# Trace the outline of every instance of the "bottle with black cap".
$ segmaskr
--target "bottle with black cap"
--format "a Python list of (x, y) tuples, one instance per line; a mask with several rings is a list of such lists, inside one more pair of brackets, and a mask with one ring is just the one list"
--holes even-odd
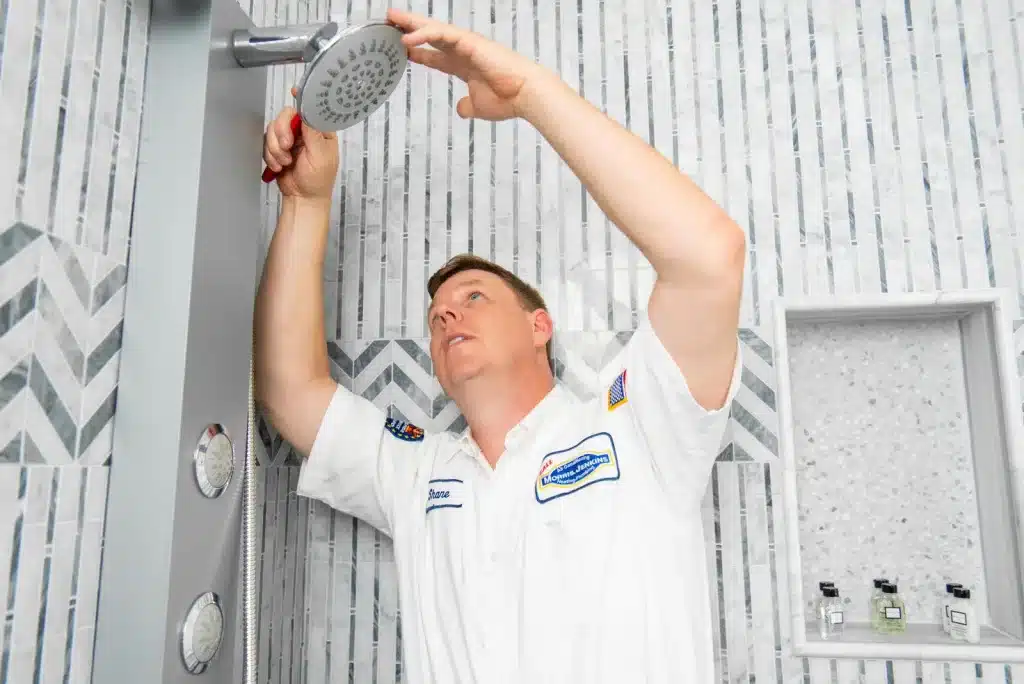
[(950, 633), (954, 639), (971, 643), (978, 643), (980, 639), (980, 627), (977, 621), (973, 605), (971, 601), (971, 593), (969, 589), (960, 587), (953, 590), (953, 601), (949, 607), (950, 623)]
[(869, 615), (871, 627), (876, 631), (880, 629), (881, 615), (881, 611), (880, 602), (883, 596), (881, 587), (888, 582), (888, 578), (877, 578), (873, 580), (873, 590), (871, 595)]
[(833, 639), (842, 635), (844, 623), (844, 615), (842, 603), (839, 597), (839, 590), (833, 586), (826, 586), (821, 590), (823, 594), (818, 612), (819, 636), (824, 640)]
[(903, 633), (906, 628), (906, 616), (905, 605), (898, 593), (898, 586), (894, 583), (885, 583), (881, 588), (883, 596), (880, 602), (880, 631), (884, 633)]
[(947, 583), (945, 586), (946, 592), (942, 599), (942, 613), (941, 617), (943, 630), (946, 634), (951, 634), (950, 613), (950, 607), (954, 600), (953, 591), (958, 588), (962, 588), (962, 584), (956, 583)]
[(825, 600), (824, 593), (827, 588), (834, 587), (834, 582), (830, 581), (821, 581), (818, 583), (819, 589), (819, 593), (816, 598), (814, 604), (814, 613), (819, 623), (820, 623)]

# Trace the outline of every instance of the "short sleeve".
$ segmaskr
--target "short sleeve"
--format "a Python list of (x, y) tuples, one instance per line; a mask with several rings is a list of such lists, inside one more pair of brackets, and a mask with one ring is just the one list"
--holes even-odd
[(390, 537), (394, 533), (394, 505), (398, 489), (411, 480), (411, 475), (423, 448), (423, 432), (411, 425), (404, 430), (393, 428), (389, 431), (386, 413), (367, 400), (338, 385), (325, 413), (309, 455), (302, 464), (297, 489), (299, 495), (319, 500), (342, 512), (365, 521)]
[[(657, 476), (670, 495), (698, 503), (704, 492), (728, 422), (731, 403), (740, 385), (742, 362), (738, 344), (727, 397), (719, 409), (709, 411), (696, 402), (682, 372), (655, 332), (648, 318), (645, 314), (628, 344), (624, 354), (624, 372), (609, 391), (609, 406), (618, 399), (631, 415), (635, 426), (645, 440)], [(614, 396), (617, 390), (622, 395)]]

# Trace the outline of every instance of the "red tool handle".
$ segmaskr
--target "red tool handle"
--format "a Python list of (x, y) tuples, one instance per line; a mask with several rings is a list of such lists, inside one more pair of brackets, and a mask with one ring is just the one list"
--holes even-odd
[[(290, 123), (290, 128), (293, 135), (296, 139), (300, 135), (301, 127), (301, 114), (295, 114)], [(262, 175), (262, 181), (265, 183), (269, 183), (275, 180), (278, 174), (275, 172), (268, 166), (264, 171)]]

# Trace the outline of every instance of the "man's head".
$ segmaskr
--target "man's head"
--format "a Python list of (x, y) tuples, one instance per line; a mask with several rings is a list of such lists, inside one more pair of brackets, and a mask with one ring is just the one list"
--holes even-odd
[(436, 374), (443, 388), (449, 393), (466, 381), (489, 371), (496, 370), (503, 375), (542, 370), (553, 372), (551, 352), (552, 322), (543, 299), (538, 291), (501, 266), (471, 254), (464, 254), (452, 258), (429, 279), (427, 289), (432, 301), (427, 314), (431, 340), (431, 354)]

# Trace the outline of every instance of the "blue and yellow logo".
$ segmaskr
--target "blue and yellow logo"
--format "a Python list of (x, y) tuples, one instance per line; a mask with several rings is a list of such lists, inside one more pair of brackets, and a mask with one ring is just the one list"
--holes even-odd
[(575, 492), (597, 482), (618, 480), (620, 476), (619, 466), (613, 440), (609, 433), (601, 432), (590, 436), (568, 449), (550, 453), (545, 456), (535, 484), (535, 497), (539, 503), (545, 503), (556, 498)]

